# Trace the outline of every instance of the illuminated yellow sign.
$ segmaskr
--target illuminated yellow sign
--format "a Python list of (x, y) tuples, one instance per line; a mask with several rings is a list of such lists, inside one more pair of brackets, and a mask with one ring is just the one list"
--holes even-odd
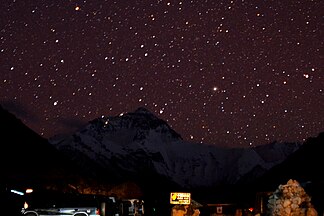
[(191, 202), (191, 194), (189, 193), (183, 193), (175, 192), (171, 192), (170, 195), (170, 204), (182, 204), (189, 205)]

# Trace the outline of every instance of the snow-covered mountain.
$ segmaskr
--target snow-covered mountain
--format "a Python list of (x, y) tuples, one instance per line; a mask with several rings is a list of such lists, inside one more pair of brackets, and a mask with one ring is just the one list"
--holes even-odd
[(240, 179), (244, 178), (248, 175), (254, 175), (259, 176), (272, 167), (280, 163), (301, 146), (301, 144), (291, 143), (274, 143), (251, 148), (224, 148), (198, 143), (187, 142), (164, 121), (155, 116), (145, 108), (138, 108), (136, 111), (119, 115), (119, 116), (97, 118), (72, 135), (62, 138), (52, 138), (48, 141), (75, 161), (78, 161), (86, 169), (90, 169), (89, 164), (102, 172), (113, 173), (114, 178), (120, 178), (125, 174), (135, 176), (139, 174), (152, 173), (163, 177), (185, 188), (209, 187), (217, 185), (222, 183), (231, 184), (237, 183)]

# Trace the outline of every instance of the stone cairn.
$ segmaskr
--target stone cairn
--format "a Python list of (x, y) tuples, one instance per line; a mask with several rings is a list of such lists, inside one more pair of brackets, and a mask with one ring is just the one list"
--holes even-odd
[(290, 179), (285, 185), (279, 185), (279, 186), (272, 195), (271, 194), (268, 201), (268, 205), (269, 212), (271, 216), (316, 216), (318, 215), (316, 211), (313, 207), (311, 203), (311, 198), (307, 194), (301, 185), (295, 180)]

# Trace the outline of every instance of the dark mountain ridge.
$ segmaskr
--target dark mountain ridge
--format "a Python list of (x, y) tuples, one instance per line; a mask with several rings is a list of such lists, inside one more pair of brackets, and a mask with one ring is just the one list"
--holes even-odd
[[(33, 181), (38, 182), (38, 180), (47, 176), (51, 176), (51, 173), (55, 173), (66, 168), (64, 156), (54, 147), (48, 143), (47, 139), (43, 138), (26, 126), (12, 114), (0, 107), (0, 116), (1, 148), (0, 166), (2, 175), (3, 175), (0, 181), (4, 181), (19, 185), (31, 183)], [(24, 182), (23, 182), (19, 179), (24, 179)], [(24, 177), (28, 176), (28, 178)]]
[(103, 182), (94, 179), (101, 179), (101, 176), (99, 172), (90, 172), (87, 169), (87, 165), (81, 166), (75, 164), (72, 160), (49, 143), (47, 139), (43, 138), (35, 132), (22, 123), (22, 121), (0, 106), (0, 120), (1, 150), (0, 165), (1, 175), (0, 182), (2, 187), (20, 189), (31, 188), (49, 189), (67, 191), (75, 191), (74, 185), (78, 185), (81, 182), (94, 182), (98, 184)]

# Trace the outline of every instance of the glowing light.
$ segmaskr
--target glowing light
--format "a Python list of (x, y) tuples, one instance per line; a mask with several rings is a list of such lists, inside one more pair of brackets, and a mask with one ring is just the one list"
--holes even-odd
[(19, 195), (24, 195), (24, 193), (16, 190), (14, 190), (12, 188), (11, 192)]
[(33, 191), (33, 189), (29, 188), (27, 190), (26, 188), (26, 193), (32, 193)]

